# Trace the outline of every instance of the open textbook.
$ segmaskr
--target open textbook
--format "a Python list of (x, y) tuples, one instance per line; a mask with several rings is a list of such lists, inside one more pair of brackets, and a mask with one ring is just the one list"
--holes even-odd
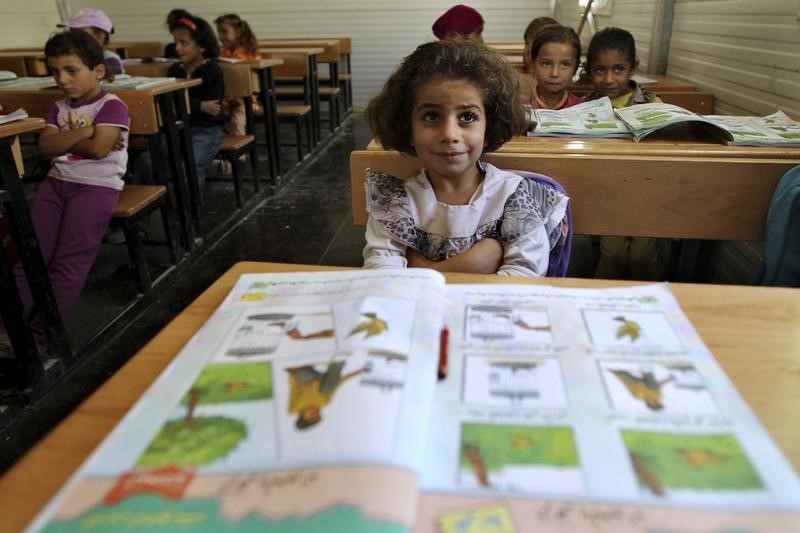
[(125, 74), (114, 75), (114, 80), (102, 82), (101, 87), (108, 89), (144, 89), (176, 81), (174, 77), (159, 77), (137, 76), (133, 76)]
[(763, 117), (751, 117), (712, 115), (702, 116), (675, 105), (662, 103), (640, 104), (614, 110), (608, 97), (598, 99), (561, 110), (534, 110), (531, 119), (535, 126), (530, 136), (631, 137), (637, 142), (655, 132), (676, 124), (693, 123), (700, 125), (730, 145), (800, 146), (800, 122), (794, 121), (782, 111)]
[(20, 120), (30, 117), (25, 110), (26, 109), (20, 108), (7, 114), (0, 108), (0, 124), (3, 124)]
[(631, 137), (631, 133), (622, 121), (616, 117), (610, 99), (605, 97), (560, 110), (534, 109), (530, 121), (535, 124), (535, 128), (528, 132), (528, 136), (551, 136), (606, 137)]
[[(795, 474), (700, 339), (665, 284), (612, 289), (565, 289), (542, 285), (446, 285), (438, 272), (411, 270), (246, 275), (159, 378), (30, 526), (31, 531), (163, 531), (398, 532), (668, 531), (691, 524), (693, 531), (788, 531), (800, 521), (800, 485)], [(449, 370), (446, 380), (435, 380), (441, 339), (447, 339)]]

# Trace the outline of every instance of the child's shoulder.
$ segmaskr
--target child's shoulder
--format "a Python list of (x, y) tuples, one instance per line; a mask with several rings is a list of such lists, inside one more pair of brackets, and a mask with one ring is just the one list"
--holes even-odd
[(398, 178), (387, 173), (370, 168), (367, 168), (365, 172), (365, 181), (370, 185), (376, 186), (388, 190), (404, 190), (405, 186), (405, 181)]

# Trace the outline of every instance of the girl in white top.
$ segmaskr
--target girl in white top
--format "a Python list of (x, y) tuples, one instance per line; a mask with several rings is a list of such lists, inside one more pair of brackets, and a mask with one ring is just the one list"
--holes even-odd
[(424, 167), (417, 175), (405, 181), (378, 171), (367, 170), (366, 181), (368, 220), (363, 264), (367, 268), (427, 267), (447, 271), (542, 277), (547, 272), (549, 252), (562, 236), (562, 225), (569, 198), (549, 187), (480, 161), (480, 157), (526, 129), (526, 114), (517, 97), (519, 84), (517, 75), (501, 55), (480, 44), (464, 40), (447, 40), (424, 44), (404, 60), (366, 110), (366, 117), (375, 136), (382, 147), (417, 156)]

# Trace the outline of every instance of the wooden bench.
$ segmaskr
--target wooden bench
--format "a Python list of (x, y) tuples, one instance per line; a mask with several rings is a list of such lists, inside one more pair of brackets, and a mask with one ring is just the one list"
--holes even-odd
[(264, 55), (274, 58), (283, 60), (283, 64), (272, 67), (276, 77), (293, 78), (301, 79), (303, 83), (303, 104), (277, 104), (276, 111), (278, 121), (292, 123), (295, 127), (298, 162), (303, 159), (303, 130), (305, 126), (305, 136), (308, 140), (309, 154), (317, 142), (315, 114), (319, 111), (318, 107), (319, 91), (318, 84), (312, 79), (311, 62), (310, 56), (306, 53), (287, 49), (283, 50), (269, 48), (271, 49), (259, 51)]
[[(322, 49), (321, 53), (317, 54), (316, 59), (317, 63), (327, 65), (329, 73), (326, 77), (318, 76), (319, 86), (319, 97), (328, 103), (329, 117), (329, 128), (332, 133), (340, 123), (340, 96), (342, 92), (340, 74), (340, 67), (341, 53), (338, 39), (270, 39), (259, 41), (259, 46), (275, 48), (317, 47)], [(280, 84), (277, 88), (277, 97), (302, 98), (304, 93), (304, 88), (293, 84), (303, 81), (295, 77), (285, 77), (278, 74), (276, 81)]]
[[(560, 155), (491, 153), (485, 159), (499, 168), (538, 172), (552, 177), (564, 186), (571, 198), (575, 233), (594, 235), (619, 235), (718, 240), (746, 240), (755, 241), (763, 239), (768, 207), (777, 182), (786, 171), (799, 164), (800, 160), (739, 158), (667, 157), (644, 158), (618, 155)], [(350, 161), (353, 222), (364, 225), (367, 219), (363, 181), (366, 168), (376, 169), (400, 178), (410, 177), (418, 171), (420, 164), (417, 158), (390, 151), (352, 151)]]
[(248, 151), (250, 160), (255, 196), (260, 192), (260, 186), (253, 111), (252, 98), (254, 89), (250, 66), (244, 64), (240, 64), (220, 62), (224, 76), (226, 98), (240, 99), (245, 109), (246, 123), (246, 134), (227, 134), (223, 135), (218, 155), (219, 159), (231, 161), (234, 185), (234, 191), (237, 207), (241, 208), (243, 204), (241, 189), (241, 164), (240, 157)]
[(166, 241), (173, 264), (177, 265), (178, 260), (174, 235), (173, 224), (167, 188), (161, 185), (126, 185), (121, 192), (117, 206), (109, 225), (121, 228), (125, 235), (126, 243), (138, 290), (142, 293), (148, 292), (152, 287), (152, 282), (143, 249), (143, 243), (138, 224), (148, 218), (153, 211), (158, 209), (161, 214)]

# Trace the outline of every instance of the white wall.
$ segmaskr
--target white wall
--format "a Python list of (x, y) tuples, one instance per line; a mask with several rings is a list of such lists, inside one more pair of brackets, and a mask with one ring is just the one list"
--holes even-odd
[[(438, 16), (459, 0), (298, 0), (288, 1), (240, 0), (220, 1), (199, 0), (182, 3), (183, 7), (210, 21), (222, 13), (235, 12), (252, 24), (258, 38), (279, 37), (350, 36), (353, 41), (352, 57), (355, 106), (360, 109), (378, 91), (395, 66), (419, 44), (432, 39), (431, 25)], [(116, 29), (113, 39), (120, 41), (139, 40), (170, 40), (162, 22), (170, 8), (181, 6), (181, 2), (166, 3), (161, 0), (96, 0), (90, 1), (70, 0), (73, 11), (85, 6), (102, 8), (115, 23)], [(486, 21), (485, 38), (489, 40), (520, 40), (530, 19), (548, 14), (548, 0), (465, 0), (467, 4), (479, 10)]]
[(25, 0), (21, 1), (3, 0), (0, 3), (0, 48), (17, 47), (43, 46), (49, 35), (56, 30), (56, 25), (59, 21), (55, 0)]

